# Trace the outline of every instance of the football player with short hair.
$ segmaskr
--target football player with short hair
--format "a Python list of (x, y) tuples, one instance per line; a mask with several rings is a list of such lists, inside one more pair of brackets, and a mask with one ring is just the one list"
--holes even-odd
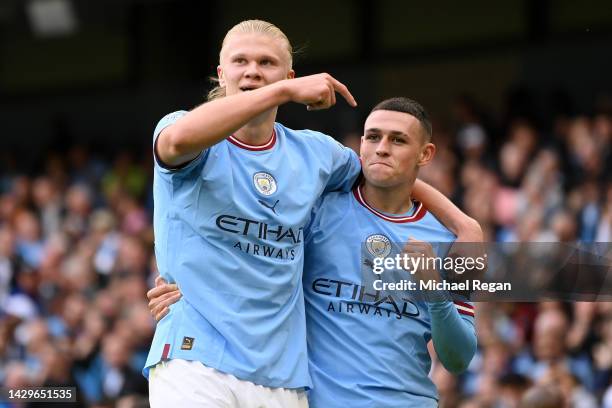
[[(437, 407), (437, 391), (428, 376), (431, 362), (427, 349), (430, 338), (442, 363), (450, 370), (456, 372), (463, 370), (472, 358), (476, 347), (473, 306), (466, 302), (454, 302), (445, 291), (433, 292), (424, 300), (387, 296), (362, 285), (364, 263), (363, 242), (367, 251), (370, 242), (370, 257), (390, 254), (393, 242), (408, 242), (403, 251), (411, 253), (424, 252), (433, 257), (433, 247), (426, 242), (449, 242), (456, 238), (421, 203), (414, 201), (412, 196), (418, 170), (432, 159), (436, 148), (431, 142), (431, 125), (423, 108), (417, 103), (406, 98), (395, 98), (378, 104), (367, 118), (361, 144), (361, 158), (365, 180), (352, 191), (327, 192), (314, 208), (310, 221), (303, 235), (305, 242), (303, 283), (306, 303), (308, 354), (313, 385), (309, 398), (312, 407), (361, 407), (372, 406)], [(164, 285), (160, 279), (157, 287), (149, 291), (150, 307), (158, 320), (168, 312), (168, 305), (177, 300), (176, 285)], [(240, 230), (237, 219), (231, 219), (232, 224), (221, 224), (229, 229)], [(257, 332), (261, 329), (256, 326), (250, 329)], [(371, 261), (364, 266), (371, 269)]]

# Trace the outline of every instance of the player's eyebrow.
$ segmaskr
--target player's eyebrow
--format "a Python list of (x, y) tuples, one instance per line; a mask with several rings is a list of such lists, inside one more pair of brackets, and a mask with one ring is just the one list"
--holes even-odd
[(275, 56), (270, 54), (252, 55), (247, 55), (247, 54), (243, 52), (239, 52), (235, 54), (231, 54), (229, 57), (230, 59), (231, 60), (239, 58), (245, 58), (245, 59), (249, 57), (259, 60), (269, 59), (275, 62), (279, 61), (279, 58), (275, 57)]
[(386, 132), (380, 129), (376, 128), (370, 128), (365, 130), (366, 133), (387, 133), (391, 136), (396, 136), (409, 137), (404, 132), (393, 130)]

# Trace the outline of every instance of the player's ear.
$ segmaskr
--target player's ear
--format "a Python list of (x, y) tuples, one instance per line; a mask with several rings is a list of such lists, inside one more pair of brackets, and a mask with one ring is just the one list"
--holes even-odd
[(362, 155), (364, 140), (365, 142), (365, 135), (362, 135), (360, 139), (360, 144), (359, 155), (360, 161), (363, 161)]
[(223, 70), (220, 64), (217, 67), (217, 74), (219, 81), (219, 86), (224, 87), (226, 86), (223, 73)]
[(435, 145), (432, 143), (425, 143), (421, 149), (421, 151), (419, 155), (419, 159), (417, 163), (418, 167), (423, 166), (429, 164), (435, 155), (436, 149)]
[(287, 75), (287, 79), (294, 79), (295, 77), (295, 71), (292, 69), (290, 69)]

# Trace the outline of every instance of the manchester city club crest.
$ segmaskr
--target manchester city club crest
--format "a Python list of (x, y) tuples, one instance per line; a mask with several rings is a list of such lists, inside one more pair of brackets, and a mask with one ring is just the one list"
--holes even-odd
[(366, 242), (366, 248), (369, 253), (375, 257), (379, 257), (383, 258), (388, 256), (391, 251), (391, 243), (389, 239), (385, 235), (381, 234), (374, 234), (367, 237)]
[(265, 196), (269, 196), (273, 194), (277, 191), (277, 184), (275, 178), (270, 174), (266, 172), (258, 172), (254, 174), (253, 179), (254, 185), (258, 192)]

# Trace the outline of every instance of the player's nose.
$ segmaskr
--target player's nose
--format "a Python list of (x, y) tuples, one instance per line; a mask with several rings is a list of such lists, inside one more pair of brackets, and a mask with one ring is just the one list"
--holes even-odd
[(259, 67), (259, 66), (256, 61), (251, 61), (246, 67), (244, 73), (245, 78), (257, 79), (261, 78), (261, 73)]
[(376, 154), (379, 155), (388, 155), (389, 153), (389, 141), (384, 136), (376, 146)]

